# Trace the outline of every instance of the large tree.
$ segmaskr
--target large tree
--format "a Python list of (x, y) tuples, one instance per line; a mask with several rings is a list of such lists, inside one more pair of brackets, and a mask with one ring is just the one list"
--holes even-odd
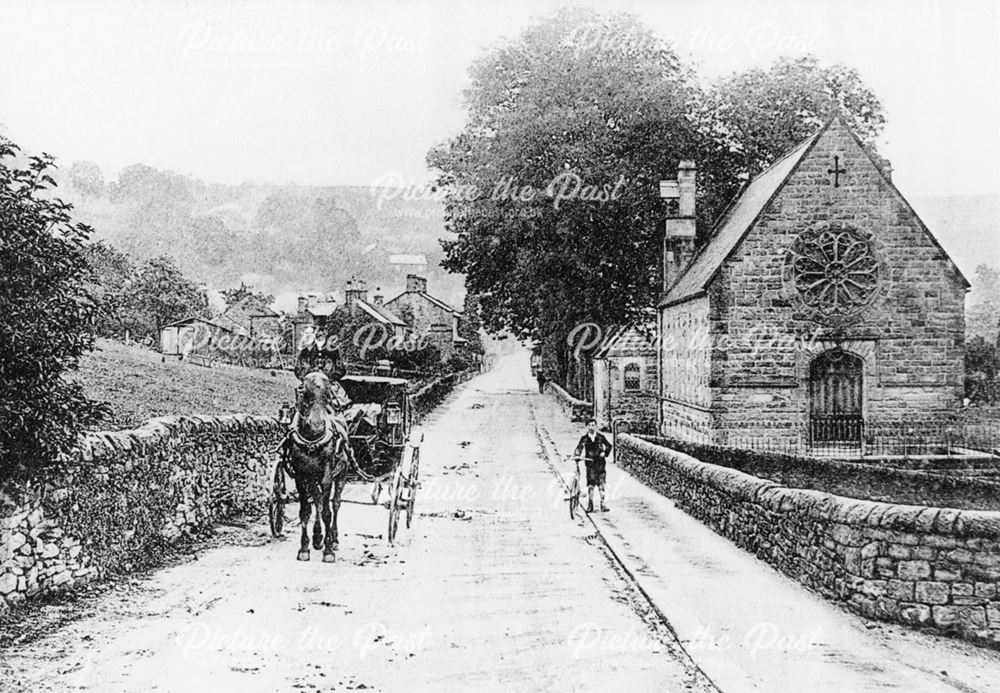
[(131, 258), (110, 244), (102, 241), (85, 245), (84, 252), (87, 262), (90, 267), (89, 290), (94, 297), (98, 307), (95, 323), (96, 335), (120, 339), (124, 337), (125, 323), (122, 313), (130, 301), (129, 286), (135, 271)]
[[(444, 242), (447, 269), (465, 273), (468, 290), (479, 295), (482, 319), (490, 331), (507, 330), (520, 337), (536, 337), (553, 346), (554, 367), (565, 374), (570, 365), (569, 350), (561, 339), (577, 322), (613, 323), (641, 313), (653, 300), (658, 286), (660, 247), (658, 181), (675, 169), (680, 158), (713, 161), (707, 154), (711, 143), (701, 136), (689, 114), (697, 95), (692, 75), (666, 45), (628, 15), (603, 17), (585, 9), (565, 9), (527, 29), (518, 39), (502, 44), (474, 63), (465, 97), (469, 120), (460, 135), (429, 153), (429, 163), (441, 171), (439, 182), (446, 194), (446, 223), (456, 237)], [(708, 180), (718, 176), (709, 166), (703, 171)]]
[(93, 346), (92, 328), (96, 305), (87, 291), (88, 269), (83, 247), (91, 232), (89, 227), (71, 222), (71, 207), (54, 196), (53, 159), (46, 155), (23, 160), (14, 144), (0, 136), (0, 332), (0, 381), (3, 385), (3, 396), (0, 400), (0, 484), (52, 469), (76, 443), (78, 434), (101, 416), (102, 408), (85, 397), (80, 385), (64, 376), (77, 366), (79, 357)]
[(128, 291), (129, 300), (123, 311), (126, 325), (135, 337), (152, 336), (156, 339), (162, 327), (174, 321), (194, 315), (207, 315), (208, 307), (207, 295), (204, 289), (185, 277), (176, 266), (170, 257), (164, 256), (149, 260), (139, 267)]
[(886, 122), (880, 101), (863, 82), (857, 70), (840, 65), (824, 66), (812, 55), (795, 59), (781, 57), (768, 69), (754, 68), (717, 80), (706, 93), (700, 117), (714, 138), (724, 143), (732, 154), (732, 174), (756, 175), (786, 151), (802, 141), (836, 110), (872, 153), (876, 153), (876, 144)]

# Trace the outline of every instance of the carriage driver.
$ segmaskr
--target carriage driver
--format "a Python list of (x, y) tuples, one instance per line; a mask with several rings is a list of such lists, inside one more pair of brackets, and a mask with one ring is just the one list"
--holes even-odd
[[(349, 397), (339, 381), (347, 373), (342, 361), (339, 344), (336, 338), (328, 335), (323, 331), (318, 331), (310, 324), (304, 330), (294, 368), (295, 375), (301, 382), (308, 373), (318, 371), (325, 374), (330, 382), (332, 409), (329, 413), (335, 424), (346, 441), (348, 437), (348, 427), (344, 412), (351, 403)], [(298, 423), (293, 419), (291, 427), (295, 427)], [(300, 393), (297, 388), (297, 400)], [(352, 452), (347, 446), (348, 454)]]
[(613, 447), (604, 435), (598, 432), (596, 419), (592, 418), (587, 421), (587, 431), (580, 439), (574, 453), (575, 457), (586, 457), (586, 478), (588, 497), (588, 505), (587, 512), (593, 512), (593, 490), (596, 485), (600, 491), (600, 511), (605, 512), (609, 511), (606, 502), (606, 457)]

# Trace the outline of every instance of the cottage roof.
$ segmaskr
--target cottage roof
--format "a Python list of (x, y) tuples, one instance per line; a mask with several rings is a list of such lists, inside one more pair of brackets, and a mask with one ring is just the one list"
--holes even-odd
[(361, 299), (357, 299), (356, 302), (358, 306), (377, 321), (386, 324), (402, 327), (407, 327), (407, 324), (393, 312), (383, 306), (378, 306)]
[(670, 289), (659, 305), (663, 306), (677, 303), (703, 292), (723, 263), (753, 225), (762, 211), (778, 192), (806, 153), (832, 121), (828, 121), (825, 125), (757, 176), (744, 187), (717, 222), (713, 233), (676, 284)]
[(405, 291), (385, 303), (391, 304), (404, 296), (410, 294), (421, 296), (433, 304), (457, 316), (462, 317), (463, 313), (454, 308), (446, 302), (438, 298), (431, 295), (425, 291)]
[(199, 316), (188, 316), (188, 317), (175, 321), (164, 326), (164, 328), (178, 326), (198, 322), (213, 326), (228, 332), (235, 332), (232, 328), (219, 321)]

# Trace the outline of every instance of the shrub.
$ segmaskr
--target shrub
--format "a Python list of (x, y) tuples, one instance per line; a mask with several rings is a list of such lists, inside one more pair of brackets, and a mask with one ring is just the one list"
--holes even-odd
[(96, 304), (85, 288), (90, 273), (83, 247), (91, 232), (88, 226), (71, 223), (71, 206), (54, 196), (55, 183), (49, 173), (55, 166), (50, 155), (22, 157), (16, 144), (0, 137), (0, 333), (0, 380), (3, 384), (3, 396), (0, 400), (0, 485), (34, 476), (55, 466), (76, 443), (79, 432), (100, 418), (104, 408), (85, 397), (80, 385), (64, 378), (66, 372), (75, 368), (81, 355), (93, 347), (93, 324), (97, 313)]

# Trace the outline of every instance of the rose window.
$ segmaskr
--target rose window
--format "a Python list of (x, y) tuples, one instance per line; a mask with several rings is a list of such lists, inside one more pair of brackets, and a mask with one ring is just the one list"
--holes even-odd
[(805, 305), (828, 317), (843, 317), (855, 314), (869, 304), (876, 294), (879, 277), (879, 263), (871, 242), (855, 230), (844, 228), (828, 228), (801, 234), (793, 244), (789, 259), (794, 286)]

